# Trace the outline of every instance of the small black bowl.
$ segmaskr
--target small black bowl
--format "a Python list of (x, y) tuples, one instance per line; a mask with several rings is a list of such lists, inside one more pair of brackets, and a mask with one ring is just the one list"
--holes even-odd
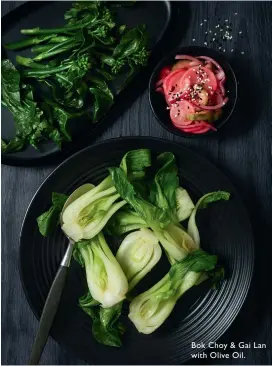
[(159, 79), (159, 75), (162, 68), (167, 66), (172, 65), (176, 62), (175, 57), (177, 54), (181, 54), (193, 56), (207, 56), (212, 58), (220, 64), (224, 71), (226, 76), (226, 81), (225, 85), (226, 95), (230, 98), (222, 110), (223, 112), (221, 116), (213, 125), (218, 129), (224, 125), (231, 115), (235, 106), (237, 98), (237, 81), (233, 70), (222, 54), (213, 49), (197, 46), (190, 46), (188, 47), (183, 47), (168, 55), (159, 62), (151, 76), (149, 84), (149, 99), (151, 108), (159, 123), (170, 132), (179, 136), (188, 137), (196, 137), (210, 134), (217, 131), (209, 130), (208, 132), (201, 134), (195, 134), (183, 132), (174, 126), (170, 118), (169, 110), (166, 109), (167, 105), (164, 96), (155, 90), (155, 84)]

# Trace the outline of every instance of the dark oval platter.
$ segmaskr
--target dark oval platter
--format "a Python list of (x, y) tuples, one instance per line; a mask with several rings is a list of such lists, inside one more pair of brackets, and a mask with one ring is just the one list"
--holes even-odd
[[(139, 71), (138, 75), (115, 97), (115, 103), (107, 114), (95, 124), (86, 119), (78, 120), (74, 123), (71, 123), (71, 131), (73, 139), (72, 143), (65, 143), (61, 151), (54, 143), (50, 142), (40, 143), (39, 149), (29, 146), (23, 150), (16, 153), (2, 154), (2, 163), (10, 165), (21, 165), (25, 166), (47, 164), (55, 164), (63, 160), (71, 154), (88, 145), (101, 133), (103, 129), (112, 124), (114, 120), (128, 108), (133, 101), (147, 85), (149, 77), (154, 67), (160, 58), (165, 55), (171, 45), (166, 41), (168, 32), (170, 32), (173, 21), (176, 17), (187, 18), (183, 22), (185, 27), (188, 20), (188, 11), (186, 5), (180, 4), (179, 5), (173, 4), (169, 1), (166, 0), (157, 2), (137, 2), (133, 7), (117, 8), (117, 19), (118, 23), (127, 25), (132, 28), (139, 24), (145, 24), (149, 37), (149, 48), (151, 52), (148, 64), (148, 66)], [(30, 1), (18, 7), (2, 17), (2, 44), (6, 44), (14, 41), (20, 39), (20, 30), (24, 28), (32, 28), (38, 26), (42, 28), (56, 27), (63, 23), (63, 17), (66, 10), (71, 7), (71, 2), (67, 1)], [(13, 118), (11, 114), (5, 107), (1, 107), (2, 125), (2, 138), (8, 141), (15, 135), (15, 128)], [(14, 63), (16, 54), (26, 57), (33, 57), (32, 53), (28, 50), (24, 50), (19, 52), (7, 51), (2, 46), (2, 58), (9, 58)], [(156, 12), (156, 17), (152, 16)]]

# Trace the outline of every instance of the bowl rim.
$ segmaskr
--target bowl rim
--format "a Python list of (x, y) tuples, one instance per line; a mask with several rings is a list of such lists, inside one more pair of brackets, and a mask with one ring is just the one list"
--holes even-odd
[[(194, 138), (207, 136), (218, 132), (221, 127), (227, 122), (233, 113), (235, 107), (237, 102), (238, 89), (238, 85), (236, 76), (232, 67), (226, 57), (220, 52), (210, 47), (200, 46), (188, 46), (178, 47), (173, 50), (163, 57), (156, 65), (150, 77), (148, 87), (148, 97), (151, 110), (156, 119), (160, 124), (164, 128), (169, 132), (177, 136), (189, 138)], [(191, 50), (203, 49), (203, 53), (205, 56), (205, 50), (210, 50), (207, 52), (212, 52), (216, 55), (223, 59), (228, 68), (228, 70), (232, 75), (234, 83), (235, 95), (232, 96), (232, 105), (231, 109), (228, 114), (217, 127), (217, 131), (210, 130), (201, 134), (191, 134), (180, 130), (173, 125), (168, 126), (168, 124), (164, 123), (161, 119), (156, 112), (151, 99), (151, 93), (153, 92), (154, 76), (162, 66), (167, 59), (171, 57), (172, 59), (177, 54), (183, 52), (186, 48), (186, 50), (193, 49)], [(189, 54), (189, 52), (186, 53)]]

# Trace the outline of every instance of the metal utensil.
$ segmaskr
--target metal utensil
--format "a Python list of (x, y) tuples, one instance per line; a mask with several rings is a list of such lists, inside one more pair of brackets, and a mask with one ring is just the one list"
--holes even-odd
[[(65, 234), (69, 240), (68, 246), (60, 265), (47, 297), (40, 320), (38, 329), (32, 350), (28, 364), (31, 365), (37, 365), (39, 361), (44, 348), (47, 341), (52, 324), (57, 311), (60, 300), (66, 280), (68, 271), (72, 257), (74, 241)], [(68, 198), (62, 210), (60, 217), (60, 223), (63, 224), (62, 218), (65, 208), (78, 198), (83, 194), (86, 193), (94, 187), (92, 184), (84, 184), (73, 192)]]

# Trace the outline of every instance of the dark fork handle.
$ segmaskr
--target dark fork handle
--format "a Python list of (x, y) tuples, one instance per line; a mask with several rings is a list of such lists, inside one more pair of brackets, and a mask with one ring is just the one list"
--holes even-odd
[(28, 365), (37, 365), (39, 362), (42, 353), (48, 338), (49, 334), (55, 315), (57, 311), (62, 292), (64, 287), (68, 271), (68, 267), (60, 266), (49, 293), (41, 316), (38, 331), (35, 339)]
[(42, 353), (48, 338), (51, 327), (58, 308), (58, 307), (63, 290), (66, 280), (69, 267), (73, 248), (73, 244), (70, 242), (62, 262), (59, 268), (48, 295), (46, 300), (40, 320), (39, 326), (32, 350), (28, 365), (37, 365), (39, 362)]

